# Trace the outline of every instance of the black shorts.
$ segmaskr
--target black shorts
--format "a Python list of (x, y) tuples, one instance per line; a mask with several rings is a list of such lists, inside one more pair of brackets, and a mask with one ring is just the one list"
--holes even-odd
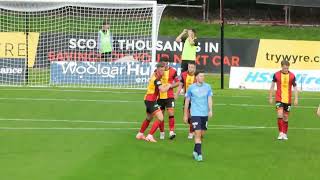
[(194, 62), (196, 61), (188, 60), (182, 60), (181, 65), (181, 73), (184, 72), (188, 70), (188, 65), (190, 62)]
[(158, 99), (157, 103), (159, 104), (161, 110), (164, 110), (170, 108), (174, 108), (175, 106), (174, 98), (170, 98), (166, 99)]
[(193, 130), (207, 130), (208, 122), (208, 116), (193, 116), (192, 115), (191, 120), (193, 126)]
[(283, 108), (284, 111), (286, 112), (290, 112), (291, 108), (291, 104), (285, 103), (284, 103), (277, 101), (276, 104), (276, 109)]
[(111, 52), (107, 52), (105, 53), (101, 53), (101, 59), (105, 62), (111, 62), (112, 60), (112, 53)]
[(160, 111), (160, 107), (157, 103), (156, 101), (146, 101), (145, 99), (144, 103), (145, 101), (146, 111), (147, 113), (152, 114), (157, 113), (155, 112)]

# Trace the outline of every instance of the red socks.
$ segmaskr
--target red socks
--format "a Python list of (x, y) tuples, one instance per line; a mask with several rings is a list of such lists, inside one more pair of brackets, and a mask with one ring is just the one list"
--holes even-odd
[(283, 118), (278, 118), (278, 126), (279, 132), (283, 132), (283, 133), (287, 134), (288, 128), (288, 122), (284, 121)]
[(149, 134), (153, 135), (156, 131), (158, 128), (160, 124), (160, 121), (159, 120), (155, 120), (150, 130)]
[(283, 122), (283, 133), (287, 134), (288, 128), (288, 122), (284, 121)]
[(174, 131), (175, 127), (175, 120), (174, 116), (169, 116), (169, 127), (170, 131)]
[(278, 118), (278, 126), (279, 132), (283, 132), (283, 119), (282, 118)]
[(150, 123), (150, 121), (149, 121), (146, 119), (145, 119), (142, 124), (139, 132), (142, 133), (146, 132), (145, 131), (148, 127)]
[(159, 126), (160, 132), (164, 132), (164, 121), (160, 121), (160, 125)]
[[(175, 127), (175, 120), (174, 116), (169, 116), (169, 129), (170, 131), (174, 131)], [(164, 121), (160, 121), (159, 127), (160, 131), (160, 132), (164, 132)]]

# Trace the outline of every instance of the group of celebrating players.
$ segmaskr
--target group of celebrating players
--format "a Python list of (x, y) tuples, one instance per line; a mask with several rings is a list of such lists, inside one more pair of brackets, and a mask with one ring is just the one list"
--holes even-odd
[[(175, 101), (178, 97), (183, 88), (186, 93), (190, 85), (191, 85), (195, 82), (195, 65), (193, 61), (188, 64), (188, 71), (182, 72), (180, 77), (178, 77), (177, 72), (174, 68), (168, 66), (168, 61), (164, 61), (157, 64), (156, 69), (152, 76), (150, 80), (147, 88), (147, 92), (144, 98), (146, 108), (147, 116), (143, 122), (139, 132), (135, 137), (140, 140), (145, 140), (151, 142), (157, 142), (153, 136), (158, 127), (160, 130), (160, 139), (165, 139), (164, 126), (164, 114), (166, 110), (169, 118), (169, 139), (174, 139), (176, 135), (175, 131), (175, 119), (174, 115)], [(193, 130), (192, 125), (190, 122), (190, 115), (187, 113), (190, 125), (188, 138), (191, 139), (193, 138)], [(144, 133), (154, 116), (155, 120), (147, 136), (145, 137)], [(174, 92), (174, 88), (178, 87), (178, 91)]]

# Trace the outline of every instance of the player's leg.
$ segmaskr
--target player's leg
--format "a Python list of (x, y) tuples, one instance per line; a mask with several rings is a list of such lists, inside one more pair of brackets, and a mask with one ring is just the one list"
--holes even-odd
[(201, 159), (202, 161), (202, 151), (201, 147), (202, 143), (201, 138), (202, 134), (202, 130), (195, 130), (194, 133), (194, 140), (195, 144), (194, 148), (194, 152), (193, 152), (195, 160), (198, 160), (200, 155)]
[(190, 109), (189, 107), (188, 115), (189, 119), (188, 117), (189, 128), (188, 139), (193, 139), (194, 135), (194, 130), (191, 119)]
[(142, 122), (141, 127), (139, 131), (136, 136), (136, 139), (141, 140), (145, 140), (144, 131), (145, 133), (145, 131), (148, 127), (152, 119), (152, 114), (151, 114), (147, 112), (147, 114), (146, 119)]
[[(191, 103), (189, 103), (188, 110), (188, 120), (189, 128), (188, 139), (193, 139), (194, 135), (194, 131), (191, 119), (190, 109), (191, 107)], [(184, 108), (184, 105), (183, 106)]]
[(190, 61), (182, 60), (181, 65), (181, 73), (182, 73), (188, 70), (188, 66), (189, 62)]
[[(163, 139), (161, 140), (165, 139), (164, 125), (164, 121), (161, 121), (159, 125), (160, 135), (160, 139)], [(163, 116), (165, 112), (165, 99), (159, 99), (157, 102), (160, 107), (160, 108), (161, 109)]]
[(147, 141), (152, 142), (157, 142), (154, 138), (153, 136), (156, 131), (158, 128), (161, 122), (162, 120), (163, 122), (163, 114), (159, 106), (156, 110), (156, 108), (153, 109), (153, 114), (152, 112), (153, 117), (157, 118), (156, 119), (153, 123), (152, 127), (151, 128), (147, 137), (146, 138)]
[[(200, 125), (201, 129), (200, 140), (200, 153), (198, 153), (198, 159), (196, 160), (201, 161), (203, 160), (202, 153), (202, 147), (201, 149), (202, 144), (202, 140), (205, 133), (207, 129), (208, 125), (208, 117), (200, 117), (200, 123), (201, 121)], [(197, 135), (195, 139), (199, 137)]]
[(276, 102), (277, 120), (278, 118), (278, 129), (279, 131), (278, 140), (282, 140), (283, 138), (283, 123), (284, 125), (283, 118), (284, 111), (283, 108), (283, 103), (279, 102)]
[(284, 110), (283, 123), (283, 140), (288, 140), (287, 134), (288, 130), (288, 120), (289, 112), (285, 111)]
[(102, 53), (102, 55), (101, 55), (103, 60), (106, 62), (111, 62), (112, 60), (112, 53), (110, 52), (104, 52), (106, 53)]
[(175, 138), (176, 136), (175, 131), (174, 133), (175, 127), (175, 122), (174, 111), (175, 103), (173, 98), (171, 98), (167, 100), (167, 102), (166, 106), (169, 118), (169, 137), (171, 140)]
[[(162, 122), (161, 120), (159, 125), (160, 135), (160, 139), (164, 140), (165, 138), (164, 123), (164, 119)], [(165, 114), (165, 110), (163, 108), (162, 110), (162, 106), (161, 108), (163, 116)]]
[(317, 110), (317, 114), (320, 118), (320, 104)]
[(201, 117), (197, 116), (193, 116), (192, 115), (191, 120), (193, 126), (194, 132), (194, 141), (195, 143), (193, 153), (194, 159), (198, 161), (202, 161), (202, 151), (201, 146), (202, 142), (201, 138), (202, 134), (202, 122)]
[(283, 134), (284, 132), (283, 138), (284, 140), (288, 140), (287, 134), (288, 130), (288, 120), (289, 114), (291, 107), (291, 105), (290, 104), (286, 104), (284, 105), (283, 118)]
[(174, 109), (172, 108), (168, 108), (167, 110), (169, 118), (169, 137), (171, 140), (175, 138), (176, 137), (176, 133), (174, 132), (175, 128), (175, 124)]
[(202, 126), (203, 124), (202, 128), (203, 130), (202, 131), (201, 138), (203, 139), (208, 127), (208, 117), (204, 117), (203, 120)]

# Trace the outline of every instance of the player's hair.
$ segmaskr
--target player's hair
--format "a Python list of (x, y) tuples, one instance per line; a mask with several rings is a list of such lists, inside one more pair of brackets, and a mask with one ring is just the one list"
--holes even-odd
[(160, 63), (157, 63), (156, 66), (156, 68), (160, 68), (164, 67), (164, 64)]
[(103, 25), (108, 25), (108, 21), (106, 17), (103, 21)]
[(169, 59), (167, 58), (161, 57), (160, 60), (160, 62), (169, 62)]
[(195, 65), (195, 62), (194, 61), (190, 61), (189, 63), (188, 61), (188, 66), (190, 64)]
[(200, 73), (204, 73), (204, 71), (203, 70), (199, 70), (195, 72), (195, 76), (199, 75)]
[(194, 29), (189, 29), (191, 30), (196, 36), (196, 30)]
[(290, 62), (286, 60), (282, 60), (284, 61), (281, 61), (281, 66), (285, 66), (283, 65), (287, 66), (290, 66)]

